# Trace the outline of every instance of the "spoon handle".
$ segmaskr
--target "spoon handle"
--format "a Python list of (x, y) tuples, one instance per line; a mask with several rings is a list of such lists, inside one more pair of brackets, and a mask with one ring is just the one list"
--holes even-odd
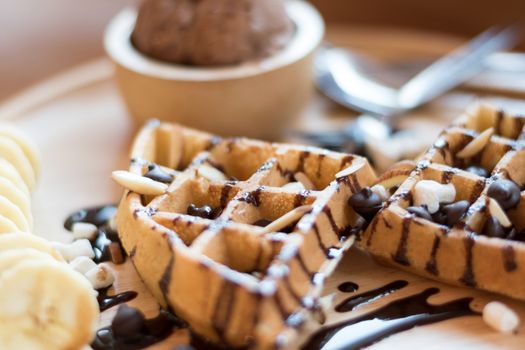
[(439, 59), (419, 73), (402, 86), (399, 91), (398, 102), (400, 109), (412, 109), (429, 101), (456, 86), (471, 78), (483, 69), (485, 59), (493, 53), (512, 48), (519, 40), (519, 29), (517, 25), (513, 25), (505, 27), (493, 27), (482, 33), (464, 45), (446, 55)]

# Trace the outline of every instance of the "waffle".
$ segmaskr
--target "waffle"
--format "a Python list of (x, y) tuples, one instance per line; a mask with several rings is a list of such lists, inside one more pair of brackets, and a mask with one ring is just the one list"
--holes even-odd
[(149, 195), (140, 194), (140, 182), (124, 193), (117, 214), (118, 231), (124, 247), (146, 285), (162, 306), (171, 308), (191, 325), (195, 332), (213, 341), (233, 346), (246, 346), (257, 348), (287, 347), (294, 341), (297, 329), (314, 314), (324, 278), (332, 272), (344, 251), (350, 247), (363, 222), (346, 203), (349, 196), (375, 181), (375, 174), (365, 158), (315, 148), (281, 144), (275, 144), (239, 138), (225, 139), (171, 124), (152, 121), (143, 127), (135, 139), (129, 174), (168, 183), (169, 188), (160, 196), (154, 186)]
[[(379, 182), (388, 183), (396, 191), (371, 222), (358, 244), (377, 259), (421, 275), (453, 284), (474, 287), (525, 300), (525, 246), (523, 237), (525, 225), (525, 192), (521, 191), (525, 183), (525, 157), (523, 128), (525, 117), (500, 110), (488, 104), (482, 103), (471, 107), (450, 126), (444, 130), (430, 149), (411, 167), (383, 174)], [(414, 209), (416, 189), (421, 180), (431, 180), (443, 184), (452, 184), (456, 191), (454, 202), (465, 200), (464, 205), (465, 210), (454, 216), (443, 215), (442, 209), (429, 220), (424, 212), (420, 215), (420, 209)], [(506, 209), (491, 195), (491, 186), (505, 179), (511, 180), (516, 188), (516, 204)], [(501, 226), (505, 218), (510, 220), (507, 226)], [(491, 225), (498, 229), (491, 229)]]

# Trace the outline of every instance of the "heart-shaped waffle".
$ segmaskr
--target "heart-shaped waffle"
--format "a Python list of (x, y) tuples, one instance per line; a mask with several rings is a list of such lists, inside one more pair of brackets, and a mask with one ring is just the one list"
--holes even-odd
[(264, 142), (239, 138), (225, 139), (175, 125), (153, 121), (147, 124), (136, 137), (131, 156), (130, 173), (118, 174), (120, 181), (137, 191), (127, 190), (120, 204), (117, 216), (118, 230), (124, 247), (149, 290), (164, 307), (170, 307), (191, 325), (193, 330), (211, 340), (234, 346), (249, 346), (257, 348), (287, 347), (294, 340), (296, 332), (317, 307), (317, 300), (325, 279), (336, 266), (343, 252), (350, 247), (364, 222), (346, 203), (350, 195), (375, 182), (375, 174), (365, 158), (308, 147)]
[[(525, 152), (523, 138), (524, 116), (510, 114), (486, 104), (479, 104), (471, 108), (440, 135), (438, 139), (420, 160), (380, 211), (371, 222), (358, 244), (378, 259), (419, 274), (451, 283), (475, 287), (525, 300), (525, 246), (524, 242), (525, 214), (525, 192), (520, 192), (525, 184)], [(440, 184), (452, 184), (456, 192), (452, 205), (440, 204), (440, 209), (435, 213), (430, 213), (428, 206), (415, 207), (417, 202), (431, 197), (418, 184), (423, 180), (430, 180)], [(501, 184), (508, 185), (513, 188), (514, 203), (506, 206), (510, 199), (505, 199), (497, 194), (508, 191)], [(380, 181), (388, 183), (389, 174), (385, 174)], [(425, 186), (436, 183), (426, 181)], [(389, 177), (397, 175), (395, 170)]]

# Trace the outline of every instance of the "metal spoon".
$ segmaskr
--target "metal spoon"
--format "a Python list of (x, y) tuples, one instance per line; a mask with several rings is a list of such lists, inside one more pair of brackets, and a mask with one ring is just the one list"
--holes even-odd
[(360, 70), (358, 59), (343, 49), (326, 47), (321, 49), (316, 58), (314, 68), (318, 88), (327, 96), (339, 104), (355, 110), (369, 114), (360, 116), (339, 131), (326, 133), (302, 133), (302, 137), (318, 143), (326, 147), (360, 153), (365, 138), (371, 135), (377, 138), (388, 137), (392, 132), (392, 121), (406, 112), (422, 105), (471, 78), (483, 69), (485, 60), (493, 53), (511, 48), (518, 42), (519, 32), (516, 24), (505, 28), (494, 27), (482, 33), (464, 45), (436, 61), (411, 79), (398, 89), (382, 83), (369, 77)]

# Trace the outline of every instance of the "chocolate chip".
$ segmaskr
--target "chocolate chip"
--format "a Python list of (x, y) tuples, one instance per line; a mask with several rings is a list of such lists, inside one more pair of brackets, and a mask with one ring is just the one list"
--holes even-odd
[(497, 219), (496, 218), (491, 216), (486, 221), (482, 231), (482, 234), (486, 236), (491, 237), (503, 238), (506, 234), (504, 229)]
[(418, 217), (421, 218), (431, 221), (433, 221), (433, 220), (428, 210), (423, 207), (411, 206), (406, 209), (409, 213), (413, 214)]
[(199, 217), (208, 219), (212, 219), (214, 215), (214, 211), (210, 206), (206, 205), (202, 206), (203, 207), (198, 207), (194, 204), (190, 204), (187, 209), (187, 214), (194, 216), (198, 216)]
[(87, 215), (87, 211), (85, 210), (80, 210), (70, 215), (66, 220), (64, 224), (64, 228), (69, 231), (72, 231), (72, 227), (74, 223), (81, 222), (85, 222), (85, 219)]
[(270, 224), (271, 222), (272, 224), (272, 221), (267, 219), (260, 219), (253, 223), (254, 226), (257, 226), (264, 227)]
[(148, 166), (148, 170), (143, 176), (159, 182), (169, 184), (173, 181), (174, 177), (170, 174), (165, 171), (159, 166), (156, 164), (151, 164)]
[(113, 332), (115, 336), (124, 338), (133, 336), (140, 332), (144, 325), (145, 318), (143, 314), (139, 310), (130, 307), (124, 304), (119, 307), (117, 312), (113, 320), (111, 325)]
[(450, 227), (454, 226), (459, 221), (469, 208), (470, 204), (467, 200), (463, 200), (450, 204), (446, 205), (442, 208), (442, 212), (445, 214), (446, 220), (446, 225)]
[(442, 225), (447, 225), (447, 217), (445, 213), (440, 209), (436, 213), (432, 214), (432, 220), (436, 223)]
[(93, 224), (98, 227), (105, 225), (107, 225), (109, 221), (117, 211), (117, 210), (116, 206), (110, 205), (107, 206), (105, 206), (94, 212), (94, 215), (90, 218), (88, 214), (89, 219), (88, 223), (89, 222)]
[(520, 189), (517, 184), (510, 180), (495, 180), (489, 187), (487, 192), (488, 196), (496, 200), (504, 210), (507, 210), (514, 207), (519, 203), (520, 199)]
[(508, 235), (507, 234), (507, 239), (518, 241), (525, 241), (525, 230), (518, 231), (514, 226), (510, 231)]
[(381, 208), (382, 206), (382, 201), (380, 197), (376, 194), (370, 190), (370, 188), (366, 187), (359, 192), (353, 195), (349, 198), (348, 203), (358, 214), (368, 221), (370, 221)]
[(471, 165), (465, 169), (467, 171), (481, 177), (485, 177), (485, 178), (489, 176), (489, 172), (483, 167), (475, 165)]
[(109, 245), (108, 249), (110, 257), (111, 262), (115, 264), (121, 264), (125, 262), (124, 254), (123, 254), (121, 245), (117, 242), (113, 242)]
[(172, 350), (195, 350), (195, 348), (193, 346), (185, 344), (180, 344), (182, 345), (178, 345)]

